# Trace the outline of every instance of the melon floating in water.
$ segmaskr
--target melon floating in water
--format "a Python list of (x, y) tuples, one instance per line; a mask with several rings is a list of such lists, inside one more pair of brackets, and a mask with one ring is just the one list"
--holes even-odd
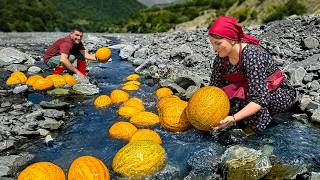
[(132, 124), (128, 122), (120, 121), (115, 123), (114, 123), (109, 130), (109, 133), (111, 137), (124, 140), (129, 141), (132, 136), (137, 130), (137, 128)]
[(65, 180), (65, 176), (64, 172), (61, 168), (54, 164), (50, 162), (38, 162), (30, 165), (21, 172), (18, 177), (18, 180)]
[(209, 131), (211, 126), (215, 126), (219, 125), (219, 122), (225, 118), (228, 114), (230, 109), (230, 104), (229, 100), (227, 96), (223, 90), (217, 87), (213, 86), (206, 86), (208, 87), (203, 87), (197, 90), (191, 97), (186, 108), (186, 113), (188, 121), (197, 129), (205, 131)]
[(186, 108), (188, 103), (186, 101), (180, 100), (170, 100), (172, 101), (168, 101), (166, 105), (159, 110), (160, 118), (160, 123), (163, 128), (169, 131), (176, 132), (181, 132), (189, 129), (191, 126), (190, 122), (188, 121), (186, 116), (185, 109)]
[(132, 74), (128, 76), (127, 79), (129, 81), (135, 81), (139, 79), (141, 77), (137, 74)]
[(105, 95), (101, 95), (97, 97), (94, 102), (95, 107), (100, 108), (104, 108), (108, 107), (111, 103), (111, 100), (109, 96)]
[(149, 129), (138, 129), (132, 136), (129, 141), (130, 143), (136, 141), (146, 140), (150, 140), (155, 142), (159, 144), (163, 143), (162, 142), (160, 135), (154, 131)]
[(74, 160), (71, 165), (68, 172), (68, 180), (109, 180), (110, 178), (109, 172), (107, 168), (103, 162), (95, 157), (91, 156), (81, 156)]
[(112, 91), (110, 96), (112, 103), (119, 103), (127, 101), (129, 98), (129, 94), (127, 92), (120, 90), (117, 89)]
[(133, 177), (137, 178), (142, 177), (147, 175), (151, 175), (157, 172), (163, 168), (165, 163), (166, 158), (166, 154), (164, 148), (159, 144), (152, 141), (136, 141), (129, 143), (123, 147), (118, 151), (113, 159), (112, 163), (112, 167), (115, 172), (128, 177)]
[(135, 125), (139, 127), (145, 127), (152, 126), (158, 123), (159, 123), (159, 116), (151, 112), (143, 111), (144, 112), (140, 112), (134, 115), (130, 118), (130, 122)]

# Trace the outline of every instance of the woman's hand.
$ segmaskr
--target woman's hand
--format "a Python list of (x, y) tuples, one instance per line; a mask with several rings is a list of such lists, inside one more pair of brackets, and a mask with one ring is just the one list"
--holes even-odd
[(211, 126), (212, 130), (216, 130), (224, 128), (232, 124), (233, 125), (236, 123), (235, 120), (234, 116), (227, 116), (225, 119), (221, 120), (219, 125), (215, 126)]

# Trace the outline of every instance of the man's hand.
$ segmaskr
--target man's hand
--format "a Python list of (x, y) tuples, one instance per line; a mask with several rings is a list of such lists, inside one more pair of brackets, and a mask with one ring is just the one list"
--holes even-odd
[(215, 126), (211, 126), (212, 129), (215, 130), (221, 129), (226, 127), (232, 124), (233, 125), (236, 123), (234, 117), (235, 116), (227, 116), (226, 118), (220, 121), (219, 125)]

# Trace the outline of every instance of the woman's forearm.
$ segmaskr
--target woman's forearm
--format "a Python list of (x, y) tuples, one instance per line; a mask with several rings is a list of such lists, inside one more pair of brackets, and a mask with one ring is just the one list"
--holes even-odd
[(258, 104), (254, 102), (251, 102), (248, 104), (243, 108), (239, 111), (233, 115), (234, 118), (236, 122), (246, 118), (258, 112), (261, 108), (262, 107)]

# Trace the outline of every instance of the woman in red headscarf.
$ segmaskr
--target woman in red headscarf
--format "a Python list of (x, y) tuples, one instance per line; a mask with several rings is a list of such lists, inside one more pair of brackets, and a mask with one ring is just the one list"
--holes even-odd
[(291, 86), (282, 70), (278, 68), (268, 51), (259, 45), (259, 40), (249, 35), (243, 33), (241, 25), (237, 23), (237, 19), (225, 16), (220, 16), (213, 24), (209, 31), (209, 38), (214, 50), (218, 55), (213, 64), (210, 84), (222, 88), (225, 92), (230, 100), (231, 104), (231, 108), (230, 115), (221, 121), (219, 126), (211, 127), (214, 129), (219, 129), (236, 123), (241, 125), (256, 132), (261, 132), (268, 126), (272, 119), (271, 116), (277, 113), (283, 112), (289, 109), (294, 102), (296, 94), (294, 88)]

